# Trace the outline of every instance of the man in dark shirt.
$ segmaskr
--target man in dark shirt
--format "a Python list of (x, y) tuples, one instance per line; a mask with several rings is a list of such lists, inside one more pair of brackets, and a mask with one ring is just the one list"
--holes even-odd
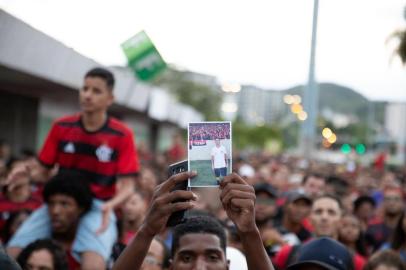
[(383, 216), (382, 220), (372, 221), (368, 227), (366, 232), (366, 236), (367, 244), (375, 251), (379, 249), (383, 243), (389, 240), (389, 238), (399, 219), (403, 211), (404, 207), (404, 203), (402, 190), (397, 188), (392, 188), (384, 190), (383, 195)]

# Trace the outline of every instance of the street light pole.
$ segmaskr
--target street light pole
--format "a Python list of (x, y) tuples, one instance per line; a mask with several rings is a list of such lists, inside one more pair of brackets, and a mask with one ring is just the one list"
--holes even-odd
[(306, 121), (303, 121), (301, 128), (301, 136), (299, 144), (303, 155), (307, 158), (311, 158), (315, 148), (316, 140), (317, 119), (318, 111), (318, 88), (317, 84), (315, 80), (315, 61), (316, 51), (317, 29), (318, 10), (318, 6), (319, 0), (314, 0), (312, 32), (311, 47), (310, 61), (309, 70), (308, 83), (304, 90), (304, 110), (308, 113), (308, 117)]

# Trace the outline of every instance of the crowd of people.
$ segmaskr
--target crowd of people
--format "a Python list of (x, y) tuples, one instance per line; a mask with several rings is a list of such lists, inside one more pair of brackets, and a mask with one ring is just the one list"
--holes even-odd
[(230, 124), (228, 123), (192, 123), (189, 127), (189, 139), (192, 140), (205, 140), (226, 139), (230, 139)]
[[(116, 270), (131, 269), (321, 269), (352, 269), (359, 270), (406, 269), (406, 219), (405, 212), (406, 168), (393, 168), (356, 165), (350, 169), (344, 165), (321, 162), (285, 155), (272, 155), (265, 152), (252, 153), (233, 151), (233, 173), (226, 176), (218, 188), (204, 188), (172, 192), (175, 185), (194, 176), (193, 172), (186, 172), (167, 178), (167, 166), (174, 161), (172, 150), (165, 153), (150, 153), (146, 147), (137, 149), (131, 133), (122, 123), (105, 114), (112, 101), (110, 96), (114, 83), (111, 73), (103, 69), (94, 69), (85, 75), (84, 86), (80, 92), (81, 114), (62, 118), (55, 122), (39, 154), (25, 151), (15, 158), (6, 140), (0, 142), (0, 179), (2, 190), (0, 197), (0, 217), (1, 243), (7, 253), (0, 251), (0, 269), (7, 259), (9, 269), (112, 269)], [(167, 227), (166, 222), (171, 214), (178, 210), (187, 210), (186, 220), (175, 227)], [(229, 129), (221, 125), (212, 128), (207, 138), (230, 138)], [(183, 151), (176, 151), (178, 160), (185, 158), (185, 145)], [(190, 134), (200, 134), (197, 126)]]

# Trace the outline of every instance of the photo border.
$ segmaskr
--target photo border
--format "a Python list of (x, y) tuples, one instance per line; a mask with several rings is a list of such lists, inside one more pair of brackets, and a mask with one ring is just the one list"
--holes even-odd
[[(228, 173), (229, 175), (232, 171), (232, 122), (230, 121), (204, 121), (202, 122), (189, 122), (187, 126), (187, 143), (188, 143), (187, 147), (188, 151), (187, 152), (188, 156), (187, 157), (189, 170), (191, 171), (190, 162), (190, 156), (189, 154), (190, 150), (189, 146), (190, 140), (189, 136), (190, 132), (190, 124), (209, 124), (224, 123), (228, 123), (230, 126), (230, 144), (229, 163), (230, 170)], [(219, 187), (219, 185), (199, 186), (191, 186), (191, 180), (189, 177), (188, 182), (188, 187), (189, 189), (194, 188), (212, 188)]]

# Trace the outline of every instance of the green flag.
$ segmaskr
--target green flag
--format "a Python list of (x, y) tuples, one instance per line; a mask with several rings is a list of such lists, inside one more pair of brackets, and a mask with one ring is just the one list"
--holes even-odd
[(153, 78), (165, 68), (166, 64), (162, 58), (158, 51), (150, 39), (144, 31), (142, 31), (137, 34), (128, 40), (124, 42), (121, 46), (126, 56), (128, 61), (128, 65), (134, 72), (139, 79), (147, 81)]

